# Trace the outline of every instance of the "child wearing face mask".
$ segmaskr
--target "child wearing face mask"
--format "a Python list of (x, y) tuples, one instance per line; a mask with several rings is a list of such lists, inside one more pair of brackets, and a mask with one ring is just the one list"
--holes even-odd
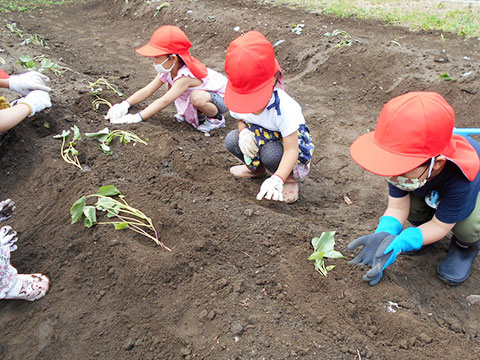
[[(398, 253), (417, 250), (426, 245), (439, 241), (452, 231), (453, 235), (447, 255), (437, 266), (437, 276), (444, 282), (451, 285), (460, 284), (468, 278), (475, 258), (480, 249), (480, 159), (480, 143), (472, 139), (453, 134), (455, 117), (453, 110), (440, 94), (430, 92), (413, 92), (391, 99), (380, 112), (375, 131), (362, 135), (351, 145), (350, 153), (354, 161), (367, 170), (375, 174), (386, 177), (389, 188), (388, 206), (380, 220), (375, 233), (358, 238), (347, 246), (352, 250), (363, 245), (362, 250), (350, 263), (372, 266), (362, 279), (375, 286), (381, 279), (384, 270), (395, 261)], [(407, 218), (413, 227), (403, 228)]]
[[(176, 26), (166, 25), (157, 29), (153, 34), (148, 44), (136, 50), (138, 54), (152, 58), (154, 67), (158, 74), (150, 83), (122, 102), (111, 107), (105, 118), (109, 119), (111, 123), (120, 124), (137, 123), (152, 116), (172, 103), (176, 106), (177, 113), (174, 117), (180, 122), (187, 122), (200, 131), (206, 133), (225, 126), (225, 119), (222, 114), (227, 111), (224, 101), (224, 96), (227, 80), (225, 76), (207, 67), (189, 53), (189, 49), (192, 45), (183, 31)], [(167, 84), (167, 91), (163, 96), (157, 99), (144, 109), (134, 114), (128, 114), (129, 108), (145, 100), (160, 88), (163, 84)]]

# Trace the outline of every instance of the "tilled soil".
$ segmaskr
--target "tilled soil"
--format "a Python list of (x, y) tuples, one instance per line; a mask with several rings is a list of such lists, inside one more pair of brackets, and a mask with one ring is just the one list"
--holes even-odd
[[(480, 273), (477, 263), (470, 278), (460, 287), (447, 287), (436, 278), (436, 267), (448, 248), (448, 238), (411, 255), (403, 255), (387, 270), (381, 283), (372, 288), (361, 280), (366, 268), (350, 265), (344, 260), (327, 260), (336, 267), (324, 278), (307, 259), (312, 250), (309, 240), (327, 230), (336, 230), (336, 248), (350, 258), (347, 242), (373, 230), (386, 205), (387, 191), (384, 180), (362, 170), (349, 157), (348, 148), (356, 137), (375, 127), (376, 118), (386, 100), (409, 91), (439, 91), (455, 109), (458, 127), (478, 127), (480, 64), (479, 40), (432, 33), (415, 33), (381, 23), (336, 18), (250, 1), (171, 1), (154, 16), (156, 5), (137, 0), (90, 0), (29, 13), (3, 14), (0, 35), (4, 71), (23, 72), (17, 61), (20, 54), (43, 55), (71, 69), (59, 77), (50, 72), (53, 107), (21, 123), (2, 138), (0, 148), (0, 199), (11, 198), (17, 202), (16, 215), (7, 222), (20, 233), (19, 247), (11, 259), (21, 273), (42, 272), (51, 278), (51, 290), (40, 302), (0, 301), (0, 357), (6, 359), (476, 359), (480, 358), (480, 305), (470, 305), (465, 297), (479, 293)], [(77, 146), (85, 172), (65, 163), (60, 156), (60, 142), (52, 136), (76, 124), (84, 134), (110, 125), (102, 118), (108, 108), (104, 105), (95, 113), (86, 84), (103, 76), (120, 87), (126, 95), (134, 92), (155, 76), (151, 61), (135, 54), (134, 49), (145, 43), (158, 26), (165, 24), (181, 26), (194, 44), (191, 52), (208, 66), (221, 72), (228, 43), (241, 33), (253, 29), (263, 32), (275, 46), (277, 57), (284, 70), (287, 91), (301, 104), (316, 145), (310, 176), (301, 184), (299, 201), (293, 205), (254, 200), (262, 180), (235, 180), (227, 169), (238, 162), (224, 148), (224, 138), (237, 124), (229, 117), (225, 128), (206, 137), (187, 124), (175, 122), (173, 105), (147, 121), (127, 127), (149, 142), (147, 146), (113, 144), (113, 157), (99, 152), (96, 141), (84, 138)], [(79, 224), (70, 225), (69, 208), (77, 198), (113, 183), (133, 205), (151, 216), (171, 253), (129, 230), (119, 231), (99, 225), (88, 230)], [(50, 48), (20, 44), (21, 39), (3, 25), (13, 22), (25, 32), (45, 37)], [(351, 46), (336, 46), (344, 37), (323, 35), (336, 29), (350, 33)], [(305, 24), (301, 36), (291, 31), (292, 24)], [(106, 91), (103, 96), (114, 103), (121, 100), (112, 92)], [(438, 76), (448, 72), (454, 81), (443, 81)], [(11, 101), (16, 95), (2, 91)]]

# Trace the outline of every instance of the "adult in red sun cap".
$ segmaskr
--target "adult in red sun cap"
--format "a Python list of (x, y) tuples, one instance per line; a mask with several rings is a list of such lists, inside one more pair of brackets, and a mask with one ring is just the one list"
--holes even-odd
[(300, 105), (284, 91), (282, 80), (282, 71), (275, 57), (273, 46), (259, 31), (250, 31), (231, 42), (226, 54), (225, 65), (228, 80), (225, 96), (225, 101), (232, 117), (238, 120), (238, 129), (229, 133), (225, 140), (226, 149), (245, 164), (231, 167), (230, 172), (237, 177), (264, 177), (267, 170), (273, 174), (263, 182), (257, 197), (258, 200), (267, 199), (292, 203), (298, 199), (298, 179), (303, 179), (308, 175), (314, 148), (311, 135), (304, 118)]
[[(464, 137), (454, 134), (455, 118), (454, 111), (441, 95), (431, 92), (411, 92), (390, 100), (383, 108), (378, 118), (375, 131), (360, 136), (350, 147), (351, 158), (365, 169), (375, 174), (386, 177), (389, 189), (388, 206), (378, 224), (375, 233), (358, 238), (347, 246), (351, 250), (363, 245), (362, 250), (350, 263), (373, 266), (362, 279), (375, 286), (381, 279), (384, 269), (392, 264), (399, 253), (419, 249), (423, 246), (439, 241), (452, 231), (451, 243), (447, 255), (437, 266), (437, 275), (444, 282), (453, 285), (460, 284), (468, 278), (475, 258), (480, 248), (480, 174), (480, 143), (469, 137)], [(406, 219), (414, 226), (404, 229)]]
[[(225, 126), (225, 119), (223, 115), (227, 110), (224, 101), (224, 96), (227, 79), (221, 74), (207, 67), (197, 59), (190, 54), (191, 43), (184, 32), (176, 26), (164, 25), (155, 31), (147, 44), (137, 49), (137, 53), (143, 56), (152, 58), (153, 66), (157, 73), (154, 79), (147, 85), (122, 102), (113, 106), (108, 112), (106, 116), (112, 123), (123, 124), (139, 122), (154, 115), (172, 103), (176, 106), (177, 113), (174, 117), (180, 122), (188, 122), (198, 130), (206, 133)], [(145, 100), (163, 85), (167, 85), (167, 92), (143, 110), (133, 114), (128, 114), (129, 108)]]

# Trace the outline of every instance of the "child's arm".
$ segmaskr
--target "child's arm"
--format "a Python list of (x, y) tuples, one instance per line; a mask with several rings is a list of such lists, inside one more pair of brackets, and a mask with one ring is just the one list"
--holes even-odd
[(385, 211), (383, 215), (386, 216), (391, 216), (398, 220), (403, 226), (405, 223), (408, 217), (410, 209), (410, 196), (409, 194), (405, 196), (400, 198), (389, 196), (388, 201), (387, 209)]
[(0, 132), (6, 131), (16, 126), (30, 114), (30, 109), (28, 105), (22, 103), (6, 109), (0, 110)]
[(296, 130), (295, 132), (283, 138), (284, 152), (281, 160), (277, 170), (275, 174), (281, 177), (285, 181), (292, 172), (293, 168), (295, 165), (299, 155), (298, 136)]
[(9, 88), (9, 79), (0, 79), (0, 88)]
[(176, 81), (168, 91), (160, 98), (156, 100), (140, 112), (142, 119), (146, 119), (152, 116), (166, 107), (172, 103), (180, 96), (190, 87), (194, 87), (198, 86), (202, 83), (200, 79), (196, 79), (188, 77), (182, 77)]
[(440, 240), (446, 236), (453, 228), (457, 223), (445, 223), (437, 219), (435, 215), (431, 220), (417, 227), (420, 229), (423, 236), (423, 246), (436, 242)]
[(127, 100), (130, 105), (133, 106), (143, 101), (149, 97), (163, 85), (163, 81), (161, 80), (159, 75), (157, 75), (151, 82), (141, 89), (137, 91), (128, 98)]

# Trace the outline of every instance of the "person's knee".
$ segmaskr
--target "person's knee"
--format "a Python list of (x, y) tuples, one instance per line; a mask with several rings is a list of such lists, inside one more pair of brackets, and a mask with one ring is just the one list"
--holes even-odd
[(193, 106), (197, 108), (205, 105), (207, 101), (207, 98), (203, 91), (193, 91), (190, 96), (190, 100)]
[(228, 151), (232, 153), (233, 153), (237, 152), (235, 151), (238, 147), (238, 130), (231, 130), (233, 131), (229, 132), (225, 138), (225, 146)]
[(276, 141), (277, 142), (271, 142), (264, 145), (260, 147), (259, 156), (260, 154), (260, 160), (263, 165), (272, 173), (276, 171), (279, 165), (283, 155), (283, 146), (280, 142)]

